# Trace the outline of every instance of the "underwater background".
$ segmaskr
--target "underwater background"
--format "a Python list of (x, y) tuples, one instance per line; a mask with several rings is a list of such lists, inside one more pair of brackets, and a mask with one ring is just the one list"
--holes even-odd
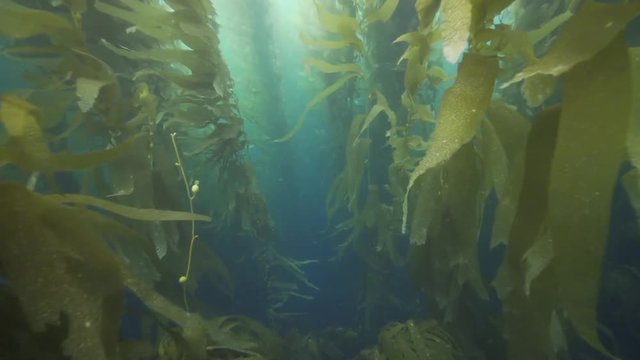
[(331, 360), (346, 359), (640, 359), (640, 1), (549, 0), (0, 0), (0, 359), (254, 359)]

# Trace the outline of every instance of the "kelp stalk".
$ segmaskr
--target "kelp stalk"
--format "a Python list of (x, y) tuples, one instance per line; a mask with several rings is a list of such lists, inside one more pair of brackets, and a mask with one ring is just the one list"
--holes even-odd
[[(193, 202), (199, 189), (197, 180), (191, 188), (190, 188), (188, 183), (179, 151), (176, 139), (176, 132), (170, 134), (176, 158), (176, 165), (179, 169), (181, 174), (189, 202), (190, 212), (192, 214), (194, 213), (193, 206)], [(187, 265), (185, 274), (180, 277), (179, 281), (183, 286), (183, 293), (185, 309), (189, 313), (189, 308), (186, 296), (186, 284), (189, 278), (191, 268), (193, 247), (198, 235), (195, 234), (195, 221), (191, 220), (191, 238), (189, 247)]]

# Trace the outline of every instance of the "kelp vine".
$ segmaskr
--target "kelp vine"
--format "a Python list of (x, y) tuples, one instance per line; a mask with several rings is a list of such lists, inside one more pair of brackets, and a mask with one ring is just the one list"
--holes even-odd
[[(636, 167), (637, 74), (638, 52), (628, 44), (638, 35), (623, 32), (629, 23), (640, 14), (638, 2), (544, 1), (536, 5), (521, 1), (416, 0), (413, 14), (392, 1), (354, 1), (355, 17), (318, 7), (319, 22), (327, 32), (339, 34), (329, 40), (302, 39), (309, 46), (332, 50), (350, 46), (358, 55), (356, 63), (333, 64), (318, 58), (308, 62), (322, 71), (343, 76), (307, 105), (311, 108), (349, 80), (371, 92), (352, 96), (369, 99), (364, 111), (355, 108), (345, 141), (345, 164), (327, 199), (329, 218), (339, 218), (340, 209), (348, 209), (349, 217), (337, 225), (337, 231), (351, 231), (337, 251), (344, 256), (351, 249), (364, 258), (370, 276), (392, 264), (408, 263), (416, 284), (424, 290), (432, 315), (462, 339), (465, 354), (483, 350), (484, 342), (466, 326), (469, 316), (488, 318), (472, 309), (499, 302), (503, 324), (491, 327), (496, 334), (503, 332), (504, 350), (487, 357), (530, 358), (560, 358), (580, 339), (605, 356), (616, 356), (615, 349), (602, 345), (602, 326), (598, 323), (597, 310), (614, 191), (627, 161)], [(391, 22), (378, 25), (392, 32), (394, 10), (411, 17), (410, 26), (394, 43), (407, 45), (397, 60), (404, 78), (382, 76), (378, 70), (389, 66), (371, 55), (372, 46), (380, 46), (366, 18)], [(506, 248), (497, 276), (486, 272), (482, 254), (502, 247)], [(635, 168), (623, 176), (631, 202), (637, 205), (637, 178)], [(372, 163), (387, 153), (388, 174), (372, 171)], [(377, 143), (375, 125), (385, 133), (386, 143)], [(400, 232), (408, 234), (409, 250), (405, 255)], [(369, 294), (361, 301), (366, 308), (379, 294)], [(370, 15), (372, 11), (391, 11), (386, 16)], [(396, 91), (399, 83), (404, 86), (404, 92)]]

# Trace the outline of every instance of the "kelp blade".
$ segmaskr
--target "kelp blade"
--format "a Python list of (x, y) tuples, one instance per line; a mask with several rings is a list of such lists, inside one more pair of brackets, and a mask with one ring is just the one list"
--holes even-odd
[(99, 208), (127, 218), (146, 221), (205, 221), (210, 222), (211, 218), (207, 216), (185, 212), (174, 211), (153, 209), (144, 209), (136, 208), (120, 204), (114, 202), (85, 195), (77, 194), (67, 194), (63, 195), (49, 195), (44, 197), (61, 203), (79, 205), (85, 205)]
[(298, 119), (292, 130), (287, 134), (280, 138), (273, 140), (275, 142), (284, 142), (290, 140), (302, 127), (310, 110), (314, 108), (319, 104), (326, 98), (343, 87), (351, 79), (359, 75), (357, 74), (348, 74), (338, 80), (331, 85), (326, 88), (320, 93), (313, 98), (306, 106), (302, 114)]
[(511, 80), (502, 86), (505, 87), (537, 74), (545, 74), (557, 76), (569, 70), (578, 63), (588, 60), (611, 42), (626, 25), (630, 21), (640, 13), (640, 3), (634, 2), (626, 4), (616, 5), (593, 1), (587, 1), (576, 15), (570, 20), (565, 29), (553, 43), (549, 51), (541, 60), (526, 67)]
[(125, 154), (136, 140), (135, 136), (113, 148), (93, 152), (78, 154), (54, 153), (50, 151), (38, 122), (39, 110), (31, 104), (15, 95), (10, 94), (4, 96), (0, 110), (0, 117), (13, 143), (7, 151), (9, 155), (9, 161), (27, 170), (49, 172), (79, 170), (97, 166), (113, 160)]
[(466, 48), (468, 43), (472, 21), (472, 16), (473, 8), (470, 0), (442, 0), (441, 10), (443, 14), (442, 34), (444, 43), (443, 53), (445, 58), (451, 63), (456, 63)]
[(467, 54), (460, 65), (457, 81), (446, 93), (443, 99), (441, 112), (434, 132), (429, 141), (430, 145), (427, 153), (422, 159), (410, 177), (403, 204), (403, 233), (406, 232), (406, 228), (408, 212), (408, 195), (417, 178), (437, 165), (448, 160), (457, 150), (473, 138), (489, 104), (498, 72), (498, 59), (472, 54)]
[(559, 291), (559, 299), (568, 318), (579, 334), (592, 346), (606, 353), (598, 338), (596, 313), (602, 264), (609, 232), (609, 220), (613, 193), (621, 164), (625, 158), (625, 142), (631, 107), (631, 90), (629, 64), (626, 45), (623, 37), (619, 35), (616, 40), (590, 61), (577, 65), (565, 78), (565, 99), (558, 131), (558, 138), (552, 166), (549, 193), (549, 203), (550, 223), (555, 255), (554, 264)]

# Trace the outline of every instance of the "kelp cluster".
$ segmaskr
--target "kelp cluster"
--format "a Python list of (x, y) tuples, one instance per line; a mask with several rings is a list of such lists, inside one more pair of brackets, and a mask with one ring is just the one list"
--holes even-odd
[[(220, 55), (214, 9), (209, 1), (31, 1), (0, 1), (0, 36), (7, 41), (1, 56), (26, 64), (26, 88), (8, 84), (0, 102), (1, 139), (0, 164), (3, 182), (0, 186), (1, 213), (0, 270), (2, 292), (25, 317), (12, 323), (26, 325), (34, 335), (20, 337), (2, 349), (2, 356), (29, 357), (28, 341), (52, 343), (50, 357), (81, 359), (125, 359), (138, 351), (167, 359), (242, 358), (278, 358), (278, 336), (251, 319), (222, 317), (205, 320), (192, 310), (211, 313), (194, 294), (200, 284), (209, 280), (220, 293), (232, 298), (235, 289), (230, 271), (204, 233), (241, 232), (275, 254), (265, 266), (280, 264), (299, 281), (307, 281), (297, 263), (274, 252), (272, 223), (252, 169), (242, 156), (247, 141), (228, 69)], [(141, 316), (149, 328), (162, 329), (167, 334), (159, 349), (148, 341), (120, 343), (120, 321), (126, 309), (124, 291), (131, 291), (152, 311)], [(202, 222), (214, 222), (213, 232), (195, 225)]]
[[(597, 310), (614, 190), (627, 161), (634, 166), (622, 178), (632, 203), (637, 205), (637, 167), (638, 52), (624, 35), (625, 27), (640, 14), (638, 2), (545, 1), (534, 4), (522, 1), (417, 0), (407, 32), (395, 41), (408, 44), (398, 60), (405, 79), (384, 78), (371, 71), (388, 66), (367, 55), (369, 44), (376, 41), (361, 29), (370, 27), (372, 13), (391, 11), (381, 18), (396, 26), (393, 1), (355, 1), (356, 16), (329, 11), (317, 3), (319, 21), (327, 32), (337, 34), (330, 40), (303, 39), (309, 46), (330, 49), (351, 46), (358, 53), (353, 64), (330, 64), (317, 60), (309, 62), (322, 71), (344, 74), (308, 104), (307, 111), (349, 81), (357, 81), (356, 89), (368, 88), (369, 93), (352, 95), (367, 96), (370, 104), (363, 114), (356, 108), (346, 136), (345, 165), (328, 197), (328, 213), (331, 218), (345, 208), (351, 216), (336, 228), (351, 231), (338, 252), (353, 250), (364, 258), (371, 276), (392, 264), (408, 264), (416, 284), (426, 293), (429, 311), (464, 340), (465, 353), (483, 346), (466, 322), (489, 316), (478, 309), (500, 302), (502, 323), (489, 328), (502, 333), (508, 358), (559, 358), (568, 350), (567, 338), (576, 335), (602, 354), (616, 356), (600, 342)], [(497, 251), (506, 249), (496, 276), (487, 272), (481, 252)], [(382, 153), (389, 153), (387, 176), (371, 171), (371, 161), (379, 161)], [(376, 145), (375, 125), (385, 129), (386, 143)], [(368, 294), (362, 301), (365, 308), (380, 294)], [(401, 81), (405, 85), (402, 95), (389, 87)], [(408, 235), (409, 252), (398, 251), (406, 239)], [(300, 127), (305, 113), (285, 141)]]
[(413, 320), (409, 320), (404, 323), (392, 323), (387, 325), (379, 334), (377, 346), (372, 349), (363, 351), (357, 359), (366, 360), (421, 359), (427, 359), (431, 358), (447, 360), (460, 359), (464, 358), (462, 351), (451, 336), (444, 328), (434, 321), (425, 321), (417, 323)]

